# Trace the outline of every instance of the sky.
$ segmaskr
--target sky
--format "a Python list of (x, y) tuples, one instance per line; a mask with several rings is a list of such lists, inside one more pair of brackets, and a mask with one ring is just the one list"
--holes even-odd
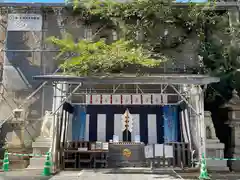
[[(5, 3), (3, 2), (8, 3), (64, 3), (64, 0), (0, 0), (1, 3)], [(206, 2), (209, 0), (176, 0), (176, 2), (183, 3), (191, 2), (200, 3)]]
[(0, 0), (1, 3), (5, 3), (3, 2), (8, 3), (64, 3), (64, 0)]

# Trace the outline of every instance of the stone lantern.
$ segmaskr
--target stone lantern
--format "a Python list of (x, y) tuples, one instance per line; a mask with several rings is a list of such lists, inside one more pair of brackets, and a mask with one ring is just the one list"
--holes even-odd
[[(223, 106), (228, 109), (228, 119), (227, 123), (231, 129), (231, 135), (230, 133), (231, 139), (231, 145), (228, 150), (229, 154), (232, 158), (240, 158), (240, 99), (236, 90), (233, 90), (232, 93), (232, 97), (228, 103)], [(240, 161), (231, 161), (231, 169), (236, 171), (240, 170)], [(226, 136), (229, 136), (227, 133)]]

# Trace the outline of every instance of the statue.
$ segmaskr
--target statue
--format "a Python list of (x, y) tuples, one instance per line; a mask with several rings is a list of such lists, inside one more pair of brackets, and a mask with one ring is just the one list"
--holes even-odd
[(205, 120), (206, 136), (207, 139), (218, 139), (216, 136), (215, 128), (211, 117), (211, 112), (205, 111), (205, 116), (204, 120)]
[(212, 139), (211, 130), (209, 126), (207, 127), (206, 128), (206, 139)]
[(232, 92), (232, 97), (229, 101), (228, 104), (237, 105), (240, 103), (240, 99), (238, 95), (238, 92), (234, 89)]
[(52, 137), (53, 133), (53, 117), (55, 116), (53, 116), (51, 111), (45, 111), (45, 115), (43, 119), (41, 130), (40, 136), (43, 137)]

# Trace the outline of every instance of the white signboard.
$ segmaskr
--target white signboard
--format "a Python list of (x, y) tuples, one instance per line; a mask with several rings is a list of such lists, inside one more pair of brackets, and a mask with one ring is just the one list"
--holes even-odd
[(173, 146), (171, 145), (165, 145), (164, 148), (165, 158), (173, 158), (174, 157), (173, 152)]
[(7, 30), (10, 31), (41, 31), (42, 29), (42, 18), (41, 14), (8, 14), (8, 21)]
[[(173, 155), (173, 146), (169, 145), (160, 144), (156, 144), (154, 145), (155, 151), (155, 157), (160, 157), (171, 158), (175, 157)], [(164, 154), (163, 152), (164, 149)]]
[(155, 157), (163, 157), (163, 144), (155, 144), (154, 146), (155, 150), (154, 148), (155, 152)]
[(153, 145), (148, 145), (144, 147), (144, 150), (145, 158), (153, 158), (154, 157), (153, 150)]

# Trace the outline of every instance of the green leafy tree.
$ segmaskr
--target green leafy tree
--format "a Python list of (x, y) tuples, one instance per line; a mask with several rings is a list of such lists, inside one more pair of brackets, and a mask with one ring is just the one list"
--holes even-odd
[(204, 67), (206, 72), (214, 76), (218, 76), (221, 80), (220, 83), (215, 84), (211, 85), (208, 89), (206, 93), (206, 99), (208, 103), (212, 104), (216, 107), (220, 106), (228, 101), (231, 97), (233, 88), (234, 89), (240, 90), (240, 84), (238, 79), (240, 78), (239, 70), (240, 66), (239, 55), (239, 42), (240, 38), (239, 29), (239, 24), (235, 23), (229, 26), (229, 16), (224, 12), (220, 12), (221, 14), (216, 17), (218, 21), (214, 21), (215, 24), (206, 24), (205, 40), (201, 42), (201, 45), (199, 49), (199, 54), (203, 57)]
[[(83, 20), (86, 24), (91, 24), (96, 22), (101, 25), (102, 29), (113, 29), (118, 33), (120, 38), (118, 41), (107, 43), (101, 40), (93, 38), (93, 41), (81, 40), (76, 43), (70, 35), (67, 35), (65, 39), (60, 39), (53, 37), (49, 38), (50, 41), (59, 47), (61, 51), (58, 56), (62, 67), (67, 74), (71, 73), (79, 75), (91, 75), (105, 73), (123, 73), (127, 67), (135, 65), (138, 73), (142, 74), (142, 67), (159, 67), (162, 62), (174, 59), (177, 63), (177, 57), (173, 57), (171, 52), (175, 51), (179, 51), (179, 47), (194, 36), (198, 37), (195, 43), (199, 45), (197, 52), (200, 58), (195, 67), (188, 67), (189, 73), (199, 73), (210, 74), (221, 78), (221, 83), (212, 85), (208, 90), (206, 96), (207, 100), (211, 102), (215, 101), (216, 97), (223, 96), (222, 99), (228, 99), (233, 88), (239, 89), (240, 86), (236, 79), (240, 76), (238, 72), (239, 67), (239, 25), (235, 22), (230, 28), (229, 23), (229, 13), (225, 10), (216, 10), (214, 8), (209, 8), (208, 3), (205, 7), (192, 4), (186, 7), (177, 7), (165, 0), (136, 0), (128, 1), (123, 3), (111, 0), (96, 0), (82, 1), (74, 0), (74, 6), (71, 10), (74, 15), (81, 16)], [(67, 61), (60, 61), (67, 52), (75, 54)], [(159, 30), (164, 28), (166, 31)], [(178, 32), (174, 34), (174, 30)]]
[(58, 55), (58, 59), (68, 53), (75, 54), (66, 61), (61, 62), (61, 66), (65, 73), (70, 74), (81, 75), (85, 75), (87, 76), (92, 75), (114, 73), (122, 73), (127, 67), (134, 64), (136, 68), (139, 72), (141, 67), (152, 67), (159, 66), (161, 62), (167, 59), (163, 56), (154, 59), (152, 52), (148, 51), (144, 49), (140, 46), (133, 46), (131, 41), (128, 41), (121, 39), (110, 44), (106, 44), (104, 40), (100, 40), (96, 42), (94, 42), (87, 40), (81, 40), (75, 43), (72, 37), (68, 34), (65, 38), (61, 40), (55, 37), (50, 37), (48, 40), (59, 47), (61, 52)]
[[(76, 43), (68, 33), (63, 40), (55, 37), (50, 37), (48, 40), (57, 46), (61, 51), (57, 56), (65, 73), (80, 75), (92, 75), (104, 73), (122, 73), (130, 66), (134, 66), (137, 74), (143, 74), (143, 67), (151, 68), (160, 66), (162, 62), (172, 59), (172, 56), (163, 52), (176, 48), (180, 45), (192, 34), (198, 32), (203, 20), (202, 10), (193, 6), (187, 8), (174, 8), (165, 1), (153, 0), (143, 1), (139, 0), (123, 3), (110, 0), (103, 1), (97, 0), (92, 0), (84, 2), (74, 1), (74, 7), (73, 14), (80, 16), (86, 24), (91, 24), (96, 22), (102, 25), (103, 29), (114, 29), (119, 35), (119, 40), (109, 43), (93, 38), (93, 41), (81, 40)], [(158, 31), (163, 25), (170, 29), (182, 28), (180, 35), (174, 35)], [(67, 61), (61, 61), (65, 55), (70, 53), (74, 55)]]

